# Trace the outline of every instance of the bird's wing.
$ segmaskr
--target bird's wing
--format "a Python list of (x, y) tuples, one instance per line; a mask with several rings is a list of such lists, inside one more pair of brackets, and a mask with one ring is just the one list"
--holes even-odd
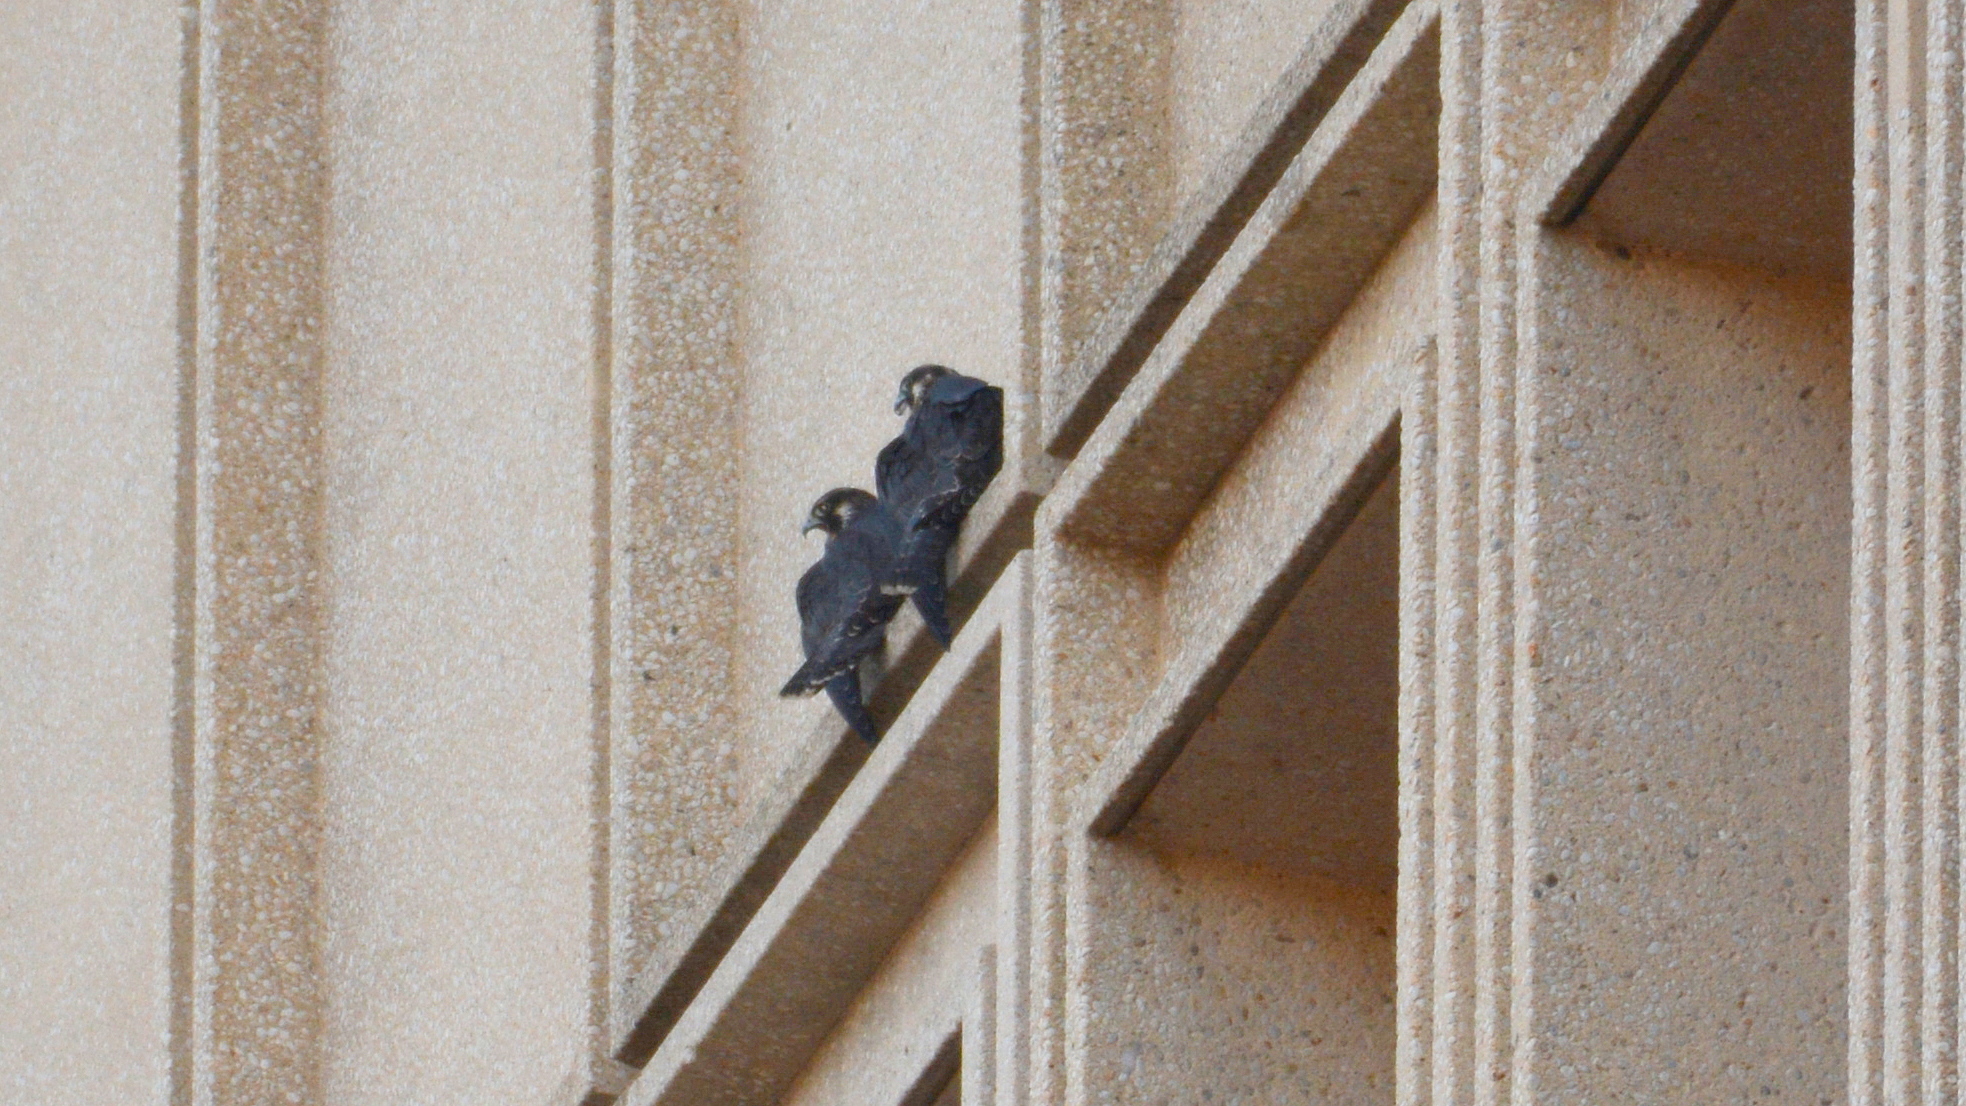
[(904, 429), (903, 434), (891, 440), (880, 450), (875, 462), (875, 482), (877, 498), (891, 506), (895, 504), (917, 459), (914, 448), (907, 438), (907, 428), (913, 424), (912, 414), (909, 423)]
[(975, 386), (943, 392), (940, 380), (920, 410), (915, 429), (921, 452), (932, 460), (905, 517), (910, 530), (958, 527), (1002, 464), (1002, 390), (963, 377)]
[(876, 475), (879, 496), (897, 523), (904, 528), (912, 524), (918, 514), (922, 501), (935, 493), (941, 466), (928, 447), (924, 434), (927, 423), (917, 412), (910, 417), (901, 435), (885, 446), (877, 460)]
[(994, 459), (987, 472), (992, 477), (1001, 466), (1003, 423), (1003, 395), (1000, 388), (985, 386), (967, 394), (961, 403), (946, 407), (949, 439), (949, 456), (958, 461), (983, 462)]
[(829, 539), (820, 563), (807, 573), (815, 579), (808, 593), (801, 596), (802, 631), (807, 643), (807, 662), (793, 683), (803, 680), (814, 688), (840, 672), (849, 670), (884, 643), (886, 626), (903, 600), (884, 591), (897, 554), (899, 529), (889, 512), (879, 505), (859, 515), (842, 533)]
[(799, 580), (795, 593), (797, 609), (801, 624), (802, 647), (809, 656), (817, 641), (823, 636), (825, 624), (830, 621), (831, 612), (824, 609), (833, 592), (824, 556), (821, 560), (809, 567)]

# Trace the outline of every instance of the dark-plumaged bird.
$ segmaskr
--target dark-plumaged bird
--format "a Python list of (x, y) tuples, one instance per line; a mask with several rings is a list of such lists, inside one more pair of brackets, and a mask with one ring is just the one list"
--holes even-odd
[(823, 687), (839, 713), (863, 739), (872, 744), (879, 740), (878, 728), (863, 703), (859, 669), (861, 660), (883, 648), (887, 625), (904, 600), (884, 586), (894, 577), (902, 533), (900, 522), (874, 495), (856, 488), (838, 488), (824, 494), (811, 506), (802, 534), (818, 528), (828, 535), (822, 557), (803, 574), (795, 592), (806, 661), (779, 692), (784, 696), (811, 695)]
[(911, 596), (932, 636), (947, 649), (954, 638), (947, 612), (946, 562), (966, 516), (1002, 465), (1003, 390), (933, 363), (910, 370), (902, 379), (894, 410), (908, 415), (902, 433), (881, 450), (876, 463), (877, 492), (902, 525), (901, 547), (889, 591)]

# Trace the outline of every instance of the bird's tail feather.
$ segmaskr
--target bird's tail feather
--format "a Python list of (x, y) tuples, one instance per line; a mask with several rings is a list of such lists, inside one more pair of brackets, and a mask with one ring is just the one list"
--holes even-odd
[(946, 588), (939, 576), (914, 590), (912, 599), (929, 632), (945, 651), (951, 647), (953, 640), (953, 631), (946, 608)]
[(862, 702), (858, 671), (850, 670), (837, 674), (824, 683), (824, 687), (835, 708), (857, 734), (870, 745), (878, 743), (880, 736), (878, 726)]
[(839, 666), (826, 664), (816, 659), (809, 659), (801, 666), (781, 689), (779, 693), (781, 697), (805, 697), (813, 695), (843, 671)]

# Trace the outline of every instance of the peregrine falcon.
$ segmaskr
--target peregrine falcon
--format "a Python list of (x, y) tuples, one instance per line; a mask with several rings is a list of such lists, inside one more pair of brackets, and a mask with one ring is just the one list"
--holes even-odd
[(804, 573), (795, 589), (806, 661), (781, 690), (783, 696), (811, 695), (823, 687), (843, 718), (871, 745), (881, 736), (873, 719), (862, 703), (858, 664), (884, 645), (887, 624), (904, 600), (882, 588), (893, 577), (902, 533), (900, 523), (888, 508), (865, 490), (840, 487), (824, 494), (812, 505), (801, 533), (821, 528), (828, 536), (821, 558)]
[(901, 522), (902, 536), (895, 571), (886, 587), (891, 594), (910, 595), (933, 637), (947, 649), (953, 636), (946, 609), (945, 564), (965, 517), (1002, 465), (1003, 390), (932, 363), (910, 370), (902, 379), (894, 410), (908, 417), (901, 434), (881, 450), (876, 463), (877, 492)]

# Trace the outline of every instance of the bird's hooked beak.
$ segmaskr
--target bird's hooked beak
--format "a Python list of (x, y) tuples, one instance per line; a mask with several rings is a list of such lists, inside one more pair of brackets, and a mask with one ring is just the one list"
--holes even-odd
[(822, 528), (823, 524), (820, 519), (813, 517), (808, 517), (800, 530), (801, 537), (807, 535), (814, 529)]
[(907, 413), (913, 407), (913, 398), (908, 387), (904, 384), (899, 389), (893, 410), (898, 415)]

